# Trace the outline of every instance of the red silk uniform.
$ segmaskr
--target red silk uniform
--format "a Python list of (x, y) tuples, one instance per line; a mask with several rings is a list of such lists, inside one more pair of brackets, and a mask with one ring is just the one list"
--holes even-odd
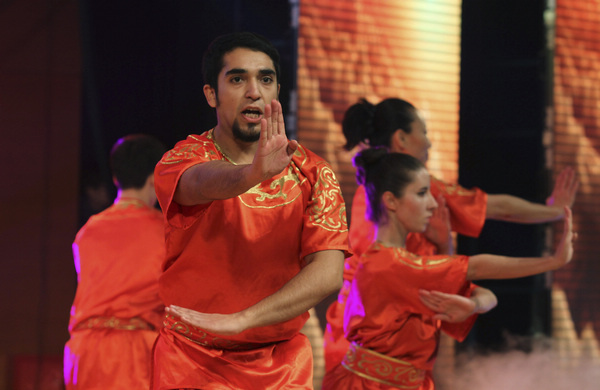
[[(188, 207), (177, 204), (173, 199), (177, 183), (184, 171), (194, 165), (213, 160), (228, 160), (214, 142), (213, 131), (199, 135), (191, 135), (166, 154), (157, 166), (155, 173), (156, 191), (166, 219), (167, 256), (160, 281), (160, 294), (166, 305), (172, 304), (201, 312), (226, 314), (240, 311), (275, 293), (301, 270), (303, 257), (324, 250), (348, 250), (347, 226), (344, 202), (336, 179), (328, 163), (313, 153), (300, 146), (285, 171), (236, 197)], [(169, 315), (155, 347), (154, 389), (187, 388), (256, 388), (265, 389), (294, 388), (312, 388), (312, 358), (309, 341), (299, 332), (308, 317), (308, 312), (280, 324), (250, 329), (234, 336), (214, 336)]]
[[(357, 189), (353, 199), (351, 225), (349, 233), (350, 242), (354, 256), (346, 260), (344, 272), (344, 284), (338, 296), (338, 300), (331, 304), (327, 312), (327, 325), (324, 335), (326, 371), (335, 366), (341, 361), (350, 345), (343, 336), (342, 321), (347, 292), (352, 280), (357, 260), (363, 254), (375, 240), (376, 234), (376, 225), (366, 218), (367, 202), (365, 188), (361, 185)], [(444, 196), (449, 211), (452, 231), (468, 236), (477, 237), (480, 233), (485, 221), (487, 202), (487, 194), (476, 187), (470, 191), (458, 185), (447, 184), (431, 176), (431, 194), (437, 198), (440, 194)], [(433, 255), (437, 253), (437, 247), (425, 238), (423, 233), (409, 233), (406, 242), (406, 248), (409, 252), (421, 255)]]
[(428, 390), (434, 389), (431, 374), (436, 355), (441, 329), (461, 342), (466, 337), (477, 316), (473, 315), (460, 324), (451, 324), (431, 319), (435, 313), (420, 303), (418, 289), (435, 290), (469, 297), (476, 286), (466, 280), (468, 257), (462, 256), (439, 255), (423, 257), (411, 253), (402, 248), (387, 247), (375, 242), (358, 261), (353, 280), (349, 289), (344, 317), (344, 331), (347, 339), (351, 344), (342, 362), (326, 373), (322, 389), (391, 389), (396, 388)]
[[(431, 193), (436, 198), (441, 195), (445, 198), (446, 205), (449, 209), (451, 228), (454, 232), (471, 237), (478, 237), (483, 227), (486, 218), (487, 194), (478, 188), (469, 190), (457, 185), (450, 185), (431, 176)], [(361, 185), (357, 189), (353, 199), (351, 224), (349, 238), (354, 255), (360, 256), (375, 240), (376, 232), (376, 226), (365, 216), (367, 205), (365, 188)], [(410, 233), (407, 239), (406, 248), (413, 253), (424, 254), (435, 254), (435, 246), (426, 239), (422, 233)]]
[(159, 298), (158, 282), (165, 253), (163, 217), (159, 211), (131, 198), (121, 198), (118, 202), (99, 214), (92, 216), (78, 233), (73, 244), (73, 251), (78, 280), (76, 295), (72, 306), (69, 327), (70, 339), (66, 344), (64, 354), (64, 376), (66, 389), (149, 389), (150, 383), (152, 348), (164, 316), (164, 307)]

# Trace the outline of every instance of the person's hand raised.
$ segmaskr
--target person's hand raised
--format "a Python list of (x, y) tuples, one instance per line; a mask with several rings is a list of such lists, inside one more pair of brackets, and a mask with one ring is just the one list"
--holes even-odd
[(572, 213), (570, 207), (564, 206), (564, 212), (563, 231), (561, 239), (555, 251), (554, 257), (557, 262), (559, 267), (563, 266), (571, 261), (573, 254), (573, 242), (577, 237), (577, 233), (573, 233), (572, 220)]
[(424, 234), (427, 239), (437, 246), (439, 253), (445, 253), (452, 254), (453, 250), (451, 233), (450, 214), (448, 207), (446, 206), (445, 199), (441, 194), (436, 199), (438, 207), (434, 210)]
[(298, 146), (297, 140), (288, 140), (285, 131), (285, 125), (281, 105), (275, 98), (271, 103), (265, 105), (264, 116), (261, 120), (261, 132), (257, 150), (252, 163), (255, 172), (265, 180), (279, 174), (289, 163)]
[(557, 178), (551, 195), (546, 199), (546, 205), (559, 208), (564, 208), (565, 206), (572, 207), (574, 203), (576, 194), (579, 186), (579, 182), (572, 167), (565, 167), (559, 174)]

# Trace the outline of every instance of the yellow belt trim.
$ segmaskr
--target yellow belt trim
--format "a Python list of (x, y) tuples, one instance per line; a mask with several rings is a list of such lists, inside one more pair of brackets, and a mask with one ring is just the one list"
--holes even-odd
[(416, 368), (408, 362), (399, 359), (395, 359), (371, 350), (364, 348), (352, 343), (349, 348), (341, 364), (346, 369), (363, 378), (371, 380), (394, 387), (404, 389), (415, 389), (420, 387), (425, 379), (427, 371)]
[(108, 328), (120, 330), (154, 330), (154, 326), (153, 326), (144, 320), (136, 317), (132, 318), (103, 317), (102, 317), (92, 317), (78, 324), (75, 328), (75, 330), (88, 329), (97, 329)]
[(204, 347), (216, 349), (233, 350), (247, 350), (261, 348), (275, 343), (263, 343), (241, 342), (237, 342), (212, 335), (203, 330), (185, 322), (175, 316), (167, 314), (165, 317), (163, 324), (165, 330), (176, 332), (185, 338)]

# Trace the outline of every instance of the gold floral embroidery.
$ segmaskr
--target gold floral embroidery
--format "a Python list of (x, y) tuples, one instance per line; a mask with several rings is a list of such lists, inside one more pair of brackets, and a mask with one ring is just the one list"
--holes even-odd
[[(286, 174), (271, 181), (269, 185), (265, 187), (265, 182), (259, 184), (250, 189), (246, 193), (238, 196), (244, 205), (250, 208), (270, 208), (279, 207), (291, 203), (299, 197), (301, 193), (299, 186), (301, 182), (292, 165), (289, 165), (287, 169)], [(278, 202), (265, 204), (255, 204), (265, 202), (265, 200), (278, 200)]]
[(160, 163), (165, 165), (172, 164), (176, 164), (194, 158), (201, 158), (204, 160), (213, 160), (221, 158), (211, 147), (206, 146), (213, 146), (212, 137), (212, 129), (207, 136), (208, 141), (200, 138), (194, 134), (187, 137), (198, 142), (196, 143), (191, 143), (172, 149), (165, 154)]
[(417, 368), (408, 362), (390, 357), (362, 347), (352, 343), (349, 348), (342, 362), (342, 366), (358, 376), (394, 387), (405, 389), (415, 389), (420, 387), (426, 376), (426, 371)]
[[(301, 187), (308, 179), (301, 174), (302, 169), (309, 159), (306, 150), (300, 146), (296, 151), (293, 159), (283, 175), (279, 175), (274, 179), (258, 184), (239, 196), (239, 200), (247, 207), (256, 209), (260, 208), (267, 209), (279, 207), (292, 203), (302, 195)], [(318, 176), (313, 186), (313, 202), (308, 211), (311, 222), (329, 231), (344, 232), (348, 230), (345, 205), (335, 174), (325, 161), (318, 161), (317, 166)], [(183, 145), (168, 152), (162, 160), (160, 164), (176, 164), (194, 158), (205, 160), (212, 160), (225, 158), (217, 151), (218, 146), (214, 141), (213, 128), (204, 136), (191, 135), (187, 137), (198, 142)]]
[(189, 340), (204, 347), (231, 350), (244, 350), (258, 348), (268, 345), (267, 343), (237, 343), (231, 340), (226, 339), (211, 335), (203, 330), (187, 323), (171, 315), (166, 315), (163, 324), (165, 329), (173, 331), (179, 334)]
[[(324, 161), (317, 164), (319, 175), (313, 189), (313, 203), (309, 212), (310, 217), (314, 224), (330, 231), (347, 231), (346, 209), (337, 180), (333, 171)], [(325, 217), (330, 214), (332, 217)]]
[(420, 269), (428, 267), (435, 267), (449, 262), (453, 260), (454, 256), (435, 257), (431, 258), (423, 257), (411, 253), (407, 251), (403, 248), (394, 248), (394, 255), (396, 260), (411, 268)]

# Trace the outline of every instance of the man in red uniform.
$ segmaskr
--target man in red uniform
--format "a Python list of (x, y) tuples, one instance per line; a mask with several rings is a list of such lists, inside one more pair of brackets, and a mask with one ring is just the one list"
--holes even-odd
[(158, 285), (161, 264), (165, 257), (164, 230), (161, 213), (155, 208), (156, 200), (153, 170), (166, 149), (157, 139), (146, 135), (132, 135), (120, 139), (112, 148), (110, 160), (114, 181), (118, 189), (118, 194), (112, 206), (98, 214), (92, 216), (78, 233), (73, 244), (73, 251), (78, 280), (78, 286), (72, 308), (69, 327), (70, 339), (66, 344), (64, 354), (64, 378), (67, 389), (148, 389), (150, 384), (152, 348), (164, 316), (164, 307), (159, 298)]
[(155, 171), (157, 194), (165, 216), (167, 255), (160, 280), (160, 293), (169, 313), (155, 345), (153, 389), (253, 389), (312, 388), (312, 358), (309, 340), (299, 332), (308, 317), (308, 310), (341, 287), (344, 258), (348, 248), (345, 207), (337, 181), (328, 163), (286, 136), (281, 106), (278, 101), (279, 57), (273, 46), (263, 37), (250, 33), (237, 33), (218, 37), (204, 55), (204, 93), (209, 105), (216, 109), (217, 126), (201, 135), (189, 135), (164, 156)]

